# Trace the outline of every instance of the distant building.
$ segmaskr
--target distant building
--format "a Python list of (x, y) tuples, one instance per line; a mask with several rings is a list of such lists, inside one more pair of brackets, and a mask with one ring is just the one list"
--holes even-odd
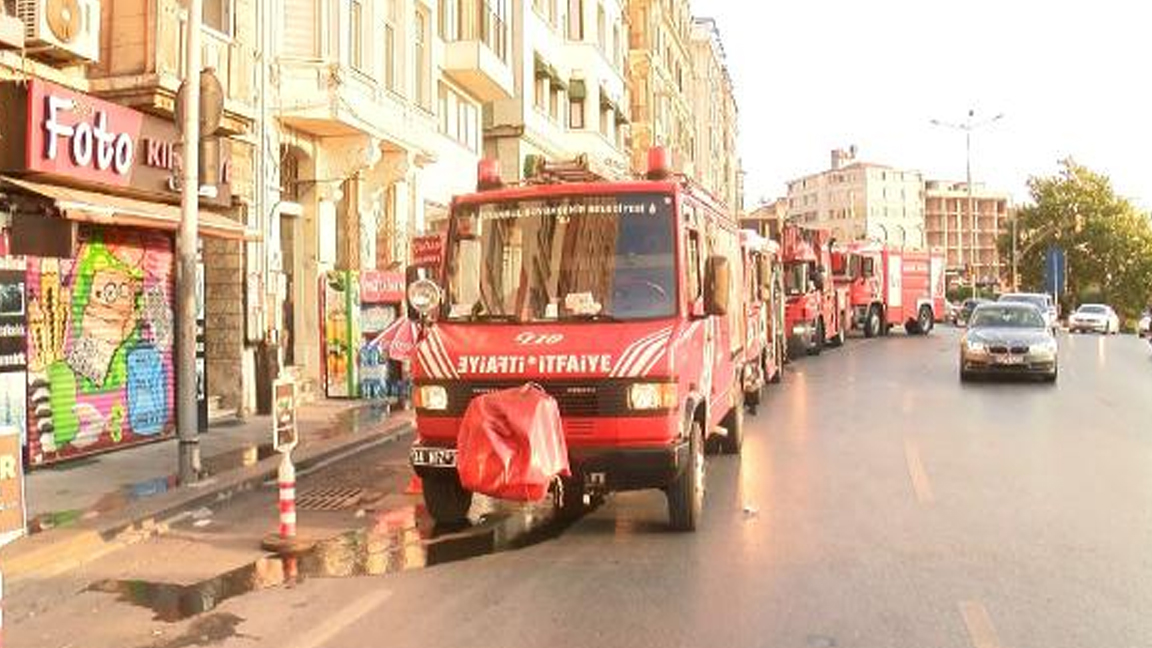
[(901, 170), (885, 165), (856, 161), (856, 148), (852, 147), (847, 150), (838, 149), (831, 152), (831, 166), (828, 170), (798, 178), (788, 183), (787, 218), (806, 226), (829, 229), (837, 240), (875, 240), (893, 245), (917, 249), (924, 247), (923, 177), (919, 171)]
[(692, 22), (688, 0), (629, 0), (627, 4), (629, 41), (628, 70), (628, 83), (631, 90), (631, 151), (633, 169), (646, 169), (648, 149), (655, 146), (664, 146), (671, 152), (674, 171), (694, 175), (691, 162), (696, 158), (695, 125), (692, 104), (693, 73), (689, 45)]
[(693, 110), (695, 116), (696, 142), (693, 170), (696, 178), (714, 195), (738, 212), (741, 208), (740, 163), (736, 148), (738, 129), (738, 112), (731, 77), (726, 67), (724, 50), (715, 20), (708, 18), (694, 18), (691, 32), (690, 49), (694, 73), (692, 86)]
[(781, 228), (787, 217), (787, 198), (780, 198), (770, 203), (763, 204), (742, 217), (740, 223), (741, 229), (752, 229), (763, 236), (779, 241)]
[(979, 282), (998, 282), (1010, 268), (1003, 268), (997, 248), (997, 240), (1010, 226), (1009, 194), (990, 190), (980, 183), (973, 183), (973, 203), (976, 215), (976, 234), (973, 242), (973, 221), (968, 204), (967, 185), (963, 182), (928, 180), (925, 184), (925, 221), (928, 245), (945, 248), (947, 255), (947, 266), (950, 270), (969, 276), (972, 269)]

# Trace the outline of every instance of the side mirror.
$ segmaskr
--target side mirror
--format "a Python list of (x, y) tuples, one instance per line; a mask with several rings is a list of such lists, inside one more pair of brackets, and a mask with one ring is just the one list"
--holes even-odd
[(727, 314), (729, 306), (730, 283), (731, 279), (728, 258), (714, 254), (707, 259), (705, 269), (704, 302), (705, 311), (707, 315), (717, 315), (722, 316)]
[(407, 315), (410, 320), (417, 321), (426, 321), (432, 318), (442, 301), (442, 290), (433, 279), (429, 278), (432, 273), (431, 268), (424, 266), (409, 266), (406, 271), (407, 295)]
[(772, 294), (772, 290), (770, 284), (765, 284), (760, 287), (759, 292), (759, 297), (761, 301), (767, 302), (771, 301)]

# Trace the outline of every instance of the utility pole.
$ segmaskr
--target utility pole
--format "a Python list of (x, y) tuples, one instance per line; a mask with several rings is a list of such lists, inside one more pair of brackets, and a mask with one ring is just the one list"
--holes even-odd
[[(972, 295), (975, 299), (977, 289), (976, 270), (976, 262), (978, 258), (977, 218), (974, 209), (973, 189), (971, 171), (971, 135), (973, 130), (990, 124), (1000, 119), (1004, 116), (1001, 112), (990, 119), (979, 122), (974, 122), (975, 113), (974, 109), (969, 109), (966, 120), (961, 123), (950, 123), (935, 119), (930, 120), (932, 125), (945, 127), (964, 131), (966, 135), (966, 171), (967, 201), (972, 231), (971, 237), (972, 247), (970, 255), (972, 270)], [(958, 220), (958, 262), (963, 263), (962, 247), (963, 243), (962, 216)], [(945, 224), (945, 237), (947, 231)], [(945, 223), (947, 218), (945, 214)]]
[(197, 306), (196, 301), (198, 232), (200, 113), (200, 96), (202, 0), (185, 0), (187, 9), (182, 121), (181, 219), (177, 241), (176, 287), (177, 291), (176, 368), (177, 429), (179, 441), (179, 483), (186, 484), (197, 482), (201, 471), (201, 459), (198, 432), (196, 353)]

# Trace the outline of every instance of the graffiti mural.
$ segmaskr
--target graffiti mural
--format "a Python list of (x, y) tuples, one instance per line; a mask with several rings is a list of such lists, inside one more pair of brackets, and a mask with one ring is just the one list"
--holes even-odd
[(173, 245), (170, 237), (162, 233), (131, 229), (84, 227), (75, 259), (37, 259), (28, 261), (27, 278), (28, 306), (28, 341), (30, 458), (35, 464), (170, 435), (174, 428), (173, 371)]

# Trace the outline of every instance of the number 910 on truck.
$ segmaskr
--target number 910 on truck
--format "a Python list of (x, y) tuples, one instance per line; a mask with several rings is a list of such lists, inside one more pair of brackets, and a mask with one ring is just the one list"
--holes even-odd
[(464, 520), (473, 496), (459, 484), (455, 449), (462, 416), (474, 396), (530, 382), (540, 386), (557, 401), (573, 476), (563, 483), (563, 506), (583, 506), (584, 496), (624, 490), (663, 489), (671, 527), (694, 530), (702, 514), (705, 486), (705, 445), (737, 454), (742, 444), (744, 338), (743, 275), (738, 233), (733, 215), (704, 191), (670, 173), (667, 152), (653, 148), (646, 180), (606, 181), (577, 164), (538, 165), (537, 175), (520, 185), (504, 186), (493, 160), (481, 161), (477, 192), (453, 199), (440, 267), (409, 285), (409, 303), (421, 312), (425, 325), (413, 365), (417, 436), (410, 453), (412, 467), (422, 477), (425, 505), (437, 523)]

